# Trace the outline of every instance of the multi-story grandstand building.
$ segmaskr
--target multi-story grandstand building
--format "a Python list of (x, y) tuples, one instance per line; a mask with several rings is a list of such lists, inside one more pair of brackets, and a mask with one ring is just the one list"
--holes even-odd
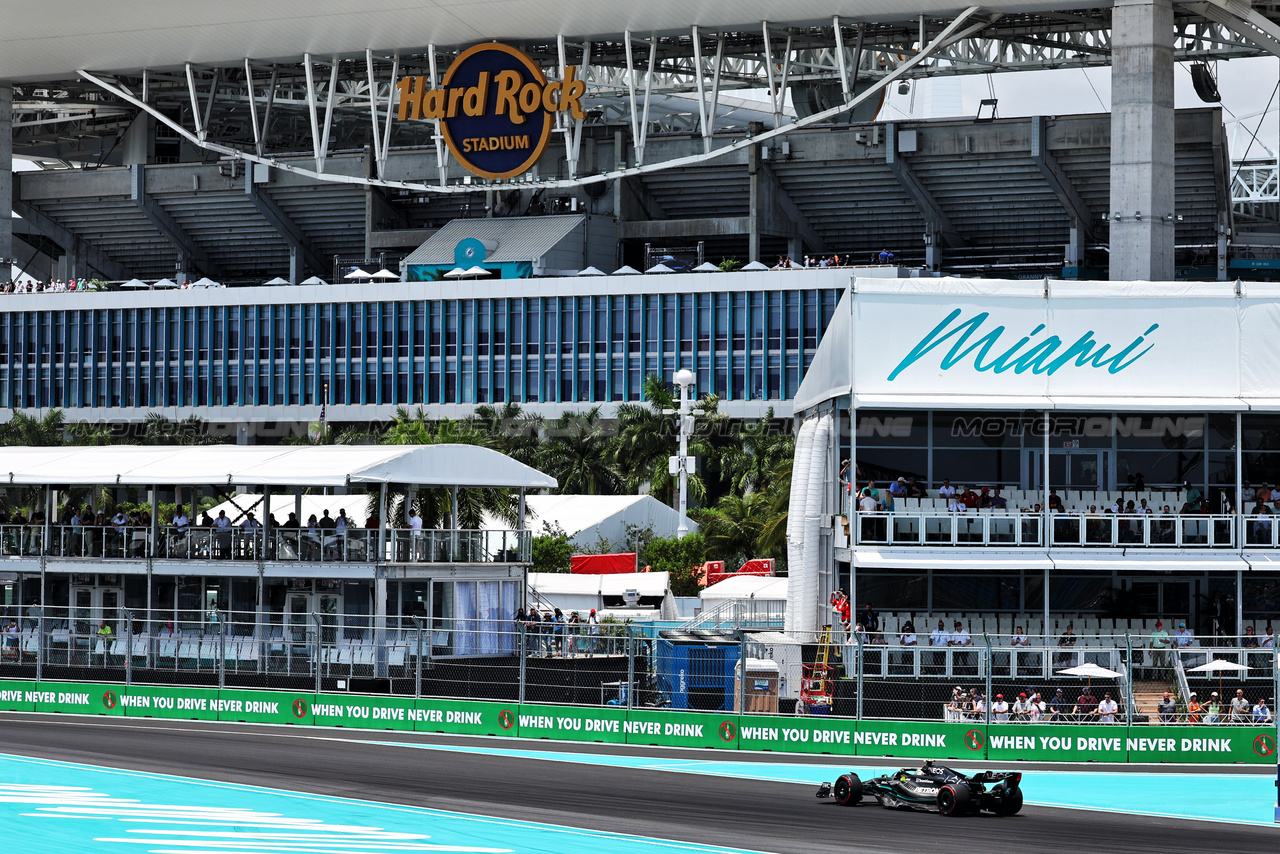
[[(0, 259), (42, 280), (110, 279), (112, 291), (0, 294), (0, 406), (112, 423), (195, 414), (261, 441), (270, 422), (371, 421), (416, 404), (441, 417), (508, 400), (545, 414), (640, 399), (645, 376), (688, 368), (731, 416), (801, 415), (792, 524), (795, 626), (814, 625), (829, 587), (849, 583), (897, 610), (979, 614), (1124, 612), (1202, 617), (1221, 591), (1243, 620), (1267, 609), (1277, 581), (1267, 568), (1276, 531), (1245, 497), (1244, 483), (1271, 479), (1273, 387), (1266, 382), (1276, 321), (1248, 282), (1280, 266), (1274, 186), (1251, 160), (1247, 204), (1232, 200), (1239, 174), (1218, 107), (1213, 62), (1280, 52), (1274, 3), (1000, 0), (983, 6), (877, 0), (642, 5), (524, 0), (501, 4), (309, 3), (217, 6), (147, 2), (119, 4), (103, 28), (101, 4), (69, 0), (34, 6), (0, 40)], [(78, 606), (83, 594), (95, 619), (129, 601), (157, 618), (185, 601), (239, 602), (264, 624), (284, 619), (286, 590), (322, 597), (350, 572), (376, 621), (406, 613), (380, 582), (398, 574), (428, 583), (494, 582), (493, 562), (520, 566), (522, 551), (497, 547), (479, 567), (458, 519), (441, 520), (448, 548), (414, 560), (382, 541), (345, 570), (350, 551), (291, 547), (256, 532), (235, 558), (188, 547), (176, 557), (153, 520), (138, 529), (141, 555), (56, 530), (57, 501), (84, 479), (48, 474), (40, 525), (20, 524), (10, 546), (28, 562), (5, 575), (6, 605)], [(1088, 115), (999, 116), (994, 97), (975, 115), (926, 118), (883, 110), (887, 93), (912, 93), (932, 78), (1111, 66), (1111, 113)], [(871, 478), (917, 478), (929, 495), (882, 515), (840, 504), (840, 461), (847, 458), (859, 489)], [(942, 480), (1005, 491), (1006, 513), (954, 514), (936, 504)], [(1080, 346), (1078, 309), (1089, 301), (1115, 332), (1051, 372), (1046, 335)], [(1205, 106), (1174, 111), (1174, 63), (1187, 64)], [(992, 313), (965, 333), (938, 329), (947, 301)], [(157, 472), (153, 486), (271, 485), (204, 468), (179, 485)], [(850, 268), (893, 254), (891, 290)], [(1117, 305), (1140, 298), (1178, 320), (1150, 319)], [(1172, 507), (1169, 516), (1127, 515), (1129, 498)], [(1125, 513), (1094, 519), (1089, 511), (1125, 490)], [(909, 350), (930, 334), (939, 340), (890, 380)], [(897, 306), (877, 322), (855, 321), (877, 299)], [(1048, 488), (1085, 517), (1050, 515)], [(684, 272), (724, 260), (745, 264), (741, 272)], [(1019, 307), (1043, 319), (998, 322), (994, 313)], [(363, 641), (379, 628), (363, 617), (345, 626)], [(781, 255), (828, 266), (774, 270)], [(1207, 513), (1190, 510), (1185, 484), (1207, 498)], [(232, 288), (166, 288), (205, 278)], [(993, 276), (1030, 279), (1029, 285), (982, 285)], [(929, 288), (940, 273), (970, 283)], [(241, 560), (238, 582), (219, 563)], [(349, 605), (309, 598), (300, 608)], [(109, 487), (122, 470), (96, 469)], [(13, 174), (15, 156), (37, 168)]]

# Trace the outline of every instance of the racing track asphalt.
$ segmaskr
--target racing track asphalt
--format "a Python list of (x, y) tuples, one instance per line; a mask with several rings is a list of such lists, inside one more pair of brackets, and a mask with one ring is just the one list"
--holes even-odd
[[(468, 753), (407, 749), (377, 742), (515, 747), (515, 742), (407, 733), (299, 729), (174, 721), (69, 718), (4, 712), (0, 716), (0, 752), (33, 757), (487, 815), (787, 854), (861, 851), (894, 854), (922, 850), (1012, 851), (1032, 847), (1122, 852), (1135, 851), (1275, 850), (1280, 829), (1028, 806), (1019, 817), (948, 819), (932, 814), (889, 811), (877, 807), (843, 808), (815, 799), (810, 787)], [(521, 741), (519, 748), (723, 759), (723, 753)], [(763, 762), (796, 761), (794, 756), (751, 755)]]

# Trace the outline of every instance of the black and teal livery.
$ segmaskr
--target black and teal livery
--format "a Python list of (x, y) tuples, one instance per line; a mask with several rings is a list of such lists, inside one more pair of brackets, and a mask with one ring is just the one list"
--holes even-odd
[(842, 775), (833, 783), (822, 783), (816, 797), (834, 799), (839, 805), (852, 806), (860, 804), (865, 797), (874, 797), (886, 808), (912, 809), (938, 812), (944, 815), (976, 815), (985, 810), (1004, 817), (1019, 813), (1023, 803), (1023, 796), (1020, 788), (1021, 774), (1017, 772), (982, 772), (969, 776), (949, 768), (926, 761), (920, 769), (902, 769), (892, 774), (863, 781), (853, 772)]

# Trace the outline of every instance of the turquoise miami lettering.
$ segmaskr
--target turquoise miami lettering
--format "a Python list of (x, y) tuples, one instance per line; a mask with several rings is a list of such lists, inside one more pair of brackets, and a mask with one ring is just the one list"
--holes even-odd
[(947, 371), (971, 357), (975, 371), (1001, 374), (1011, 370), (1016, 374), (1027, 372), (1052, 375), (1065, 366), (1090, 367), (1116, 374), (1133, 364), (1153, 348), (1153, 344), (1142, 345), (1160, 324), (1153, 324), (1126, 346), (1111, 355), (1112, 344), (1098, 344), (1093, 330), (1088, 330), (1063, 349), (1064, 341), (1054, 335), (1032, 342), (1046, 327), (1041, 323), (1007, 348), (1001, 342), (1007, 327), (996, 326), (983, 333), (982, 328), (990, 318), (989, 312), (980, 312), (965, 320), (960, 319), (963, 310), (955, 309), (919, 341), (887, 377), (892, 382), (904, 371), (932, 351), (949, 343), (951, 347), (940, 360), (940, 369)]

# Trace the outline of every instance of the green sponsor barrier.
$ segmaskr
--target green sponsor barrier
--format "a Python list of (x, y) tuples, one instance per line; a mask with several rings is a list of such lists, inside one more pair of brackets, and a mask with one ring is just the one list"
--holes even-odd
[(857, 756), (898, 756), (935, 759), (943, 758), (980, 759), (985, 757), (986, 733), (982, 724), (926, 722), (870, 721), (857, 722), (857, 729), (854, 735), (854, 751)]
[(1263, 726), (1177, 726), (1157, 727), (1129, 727), (1126, 738), (1127, 760), (1132, 763), (1155, 762), (1200, 763), (1240, 763), (1274, 765), (1277, 761), (1276, 742), (1276, 728)]
[(857, 721), (824, 716), (802, 717), (784, 717), (753, 715), (744, 715), (740, 717), (738, 746), (740, 750), (774, 751), (854, 756)]
[(518, 735), (518, 705), (514, 703), (506, 704), (501, 703), (427, 699), (416, 700), (412, 714), (415, 731), (479, 735), (498, 735), (514, 737)]
[(124, 709), (119, 702), (119, 693), (124, 686), (92, 683), (44, 682), (38, 684), (32, 693), (35, 699), (35, 711), (74, 714), (124, 715)]
[[(993, 724), (986, 728), (987, 752), (988, 758), (995, 761), (1025, 760), (1030, 761), (1127, 762), (1126, 737), (1133, 731), (1123, 725), (1033, 724), (1006, 724)], [(1144, 730), (1157, 736), (1159, 729), (1147, 726)]]
[(627, 719), (627, 710), (613, 707), (600, 708), (592, 707), (588, 708), (525, 704), (518, 707), (518, 725), (520, 738), (541, 738), (590, 742), (625, 743), (624, 726)]
[[(156, 686), (135, 686), (116, 686), (117, 702), (127, 717), (136, 717), (217, 721), (221, 706), (219, 692), (215, 689)], [(104, 692), (112, 687), (103, 685)]]
[(217, 720), (222, 721), (233, 721), (277, 724), (312, 725), (311, 705), (315, 695), (298, 692), (225, 689), (218, 692), (219, 706)]
[(0, 711), (35, 711), (35, 700), (33, 694), (37, 689), (36, 682), (2, 681), (0, 685)]
[(732, 713), (713, 714), (689, 712), (673, 712), (642, 710), (630, 710), (623, 725), (623, 730), (626, 743), (699, 748), (738, 749), (739, 715)]
[(417, 707), (413, 699), (390, 697), (355, 695), (322, 694), (315, 697), (311, 705), (313, 725), (322, 726), (350, 727), (414, 731)]

